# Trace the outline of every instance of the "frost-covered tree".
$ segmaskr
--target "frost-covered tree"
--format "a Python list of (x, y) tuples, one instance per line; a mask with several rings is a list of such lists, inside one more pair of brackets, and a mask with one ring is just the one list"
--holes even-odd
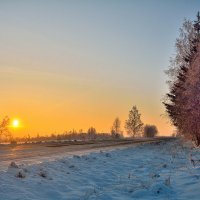
[(133, 106), (131, 110), (129, 112), (128, 120), (125, 121), (125, 129), (126, 129), (128, 134), (134, 137), (135, 136), (139, 136), (142, 132), (143, 124), (140, 117), (141, 117), (141, 115), (138, 110), (136, 106)]
[(184, 67), (188, 67), (189, 63), (190, 59), (191, 61), (191, 56), (196, 47), (196, 43), (198, 39), (197, 36), (197, 31), (192, 21), (188, 20), (185, 19), (183, 23), (181, 29), (180, 27), (180, 32), (179, 36), (176, 40), (175, 46), (176, 50), (175, 56), (171, 58), (170, 59), (170, 64), (169, 68), (166, 72), (170, 79), (168, 81), (169, 85), (171, 82), (172, 84), (178, 79), (178, 75), (180, 71), (180, 68), (184, 66)]
[(200, 87), (199, 82), (200, 72), (199, 45), (200, 17), (198, 12), (197, 19), (193, 24), (191, 21), (185, 20), (181, 29), (180, 30), (180, 35), (176, 42), (176, 53), (175, 57), (171, 60), (171, 64), (167, 73), (169, 76), (169, 92), (166, 96), (164, 103), (167, 112), (171, 120), (172, 124), (176, 126), (179, 134), (183, 135), (187, 137), (191, 138), (196, 141), (199, 146), (200, 142), (200, 138), (198, 139), (200, 125), (198, 121), (198, 116), (200, 115), (200, 111), (197, 107), (200, 99), (198, 88)]
[(173, 124), (176, 126), (180, 126), (179, 129), (180, 129), (182, 122), (182, 118), (184, 114), (184, 113), (181, 112), (184, 111), (183, 106), (184, 106), (183, 102), (185, 101), (185, 90), (187, 86), (185, 85), (185, 81), (187, 74), (188, 69), (190, 65), (191, 60), (196, 51), (198, 40), (197, 33), (192, 22), (188, 20), (185, 20), (181, 28), (180, 29), (180, 33), (179, 38), (177, 38), (175, 46), (176, 46), (176, 53), (174, 57), (175, 58), (171, 58), (169, 69), (166, 73), (167, 73), (169, 77), (169, 81), (168, 81), (170, 89), (169, 93), (166, 96), (166, 98), (164, 102), (165, 106)]
[(186, 100), (184, 103), (185, 116), (183, 128), (184, 134), (188, 137), (194, 140), (199, 147), (200, 143), (200, 45), (199, 43), (197, 50), (197, 52), (192, 60), (190, 67), (188, 70), (188, 75), (186, 80), (187, 88), (185, 92)]

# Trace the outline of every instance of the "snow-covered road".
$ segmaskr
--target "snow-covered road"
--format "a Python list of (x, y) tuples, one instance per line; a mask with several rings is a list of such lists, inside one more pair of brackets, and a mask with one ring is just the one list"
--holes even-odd
[(53, 161), (49, 161), (28, 166), (24, 165), (20, 165), (14, 163), (8, 168), (7, 172), (0, 172), (0, 200), (48, 200), (90, 200), (94, 199), (103, 200), (117, 200), (140, 199), (151, 200), (162, 199), (185, 200), (189, 199), (196, 200), (200, 200), (200, 153), (199, 149), (192, 148), (191, 144), (183, 142), (179, 140), (159, 142), (146, 144), (141, 144), (123, 149), (116, 149), (112, 151), (100, 151), (86, 155), (79, 156), (67, 157)]
[[(100, 150), (112, 149), (116, 147), (117, 146), (122, 148), (127, 146), (132, 145), (137, 142), (143, 142), (148, 140), (146, 139), (138, 139), (134, 140), (122, 140), (104, 141), (84, 142), (73, 142), (57, 143), (34, 144), (29, 144), (13, 145), (15, 146), (9, 145), (0, 145), (0, 170), (5, 170), (11, 161), (14, 161), (18, 163), (28, 164), (32, 164), (39, 163), (45, 161), (52, 161), (56, 159), (61, 158), (65, 156), (69, 156), (86, 154)], [(157, 138), (158, 140), (161, 138)]]

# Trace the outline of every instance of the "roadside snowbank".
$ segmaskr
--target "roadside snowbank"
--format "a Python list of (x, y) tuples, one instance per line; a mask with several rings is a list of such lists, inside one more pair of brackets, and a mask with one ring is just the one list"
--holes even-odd
[(76, 200), (99, 199), (103, 200), (118, 199), (122, 200), (135, 199), (194, 199), (199, 199), (200, 195), (199, 184), (200, 186), (200, 151), (191, 147), (189, 144), (184, 144), (180, 141), (172, 141), (170, 142), (159, 142), (148, 144), (141, 144), (134, 147), (130, 147), (126, 149), (110, 151), (101, 151), (97, 153), (90, 153), (89, 155), (75, 156), (72, 158), (63, 158), (55, 161), (47, 162), (29, 166), (22, 165), (18, 166), (17, 163), (11, 163), (6, 172), (0, 172), (0, 199), (5, 200), (17, 199), (24, 200), (42, 200), (46, 199), (51, 200)]

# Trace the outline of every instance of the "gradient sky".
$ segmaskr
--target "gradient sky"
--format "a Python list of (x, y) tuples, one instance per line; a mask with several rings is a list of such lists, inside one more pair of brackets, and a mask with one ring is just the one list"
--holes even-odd
[(167, 121), (167, 117), (159, 116), (164, 114), (164, 108), (161, 102), (163, 96), (167, 91), (165, 70), (169, 64), (169, 58), (174, 54), (174, 44), (180, 27), (185, 17), (193, 20), (200, 9), (200, 1), (196, 0), (119, 0), (59, 0), (43, 0), (39, 1), (31, 0), (27, 1), (17, 0), (0, 0), (0, 85), (1, 96), (0, 101), (0, 117), (7, 115), (11, 118), (20, 118), (23, 127), (13, 131), (15, 135), (38, 134), (48, 134), (73, 129), (80, 129), (87, 130), (89, 126), (94, 126), (99, 131), (108, 132), (115, 117), (120, 117), (123, 127), (129, 111), (133, 105), (137, 106), (142, 115), (143, 123), (154, 124), (158, 127), (160, 134), (171, 134), (173, 129)]

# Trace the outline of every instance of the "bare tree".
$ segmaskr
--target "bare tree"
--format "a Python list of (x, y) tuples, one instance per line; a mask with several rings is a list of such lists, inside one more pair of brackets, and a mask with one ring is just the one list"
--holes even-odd
[(176, 52), (175, 56), (170, 58), (170, 64), (169, 68), (166, 72), (170, 79), (168, 81), (169, 85), (171, 82), (172, 84), (178, 79), (178, 75), (182, 66), (187, 67), (188, 67), (192, 52), (196, 47), (197, 35), (197, 33), (193, 23), (191, 22), (193, 21), (187, 20), (185, 19), (183, 23), (181, 29), (180, 27), (180, 32), (179, 36), (176, 40), (175, 46), (176, 50)]
[(158, 133), (157, 127), (154, 125), (145, 125), (144, 128), (144, 134), (143, 132), (144, 136), (145, 137), (155, 137)]
[(87, 131), (89, 139), (95, 139), (96, 137), (96, 133), (97, 135), (96, 129), (94, 127), (90, 127), (88, 130), (88, 133)]
[(119, 118), (118, 117), (116, 118), (115, 119), (112, 126), (111, 131), (111, 133), (112, 137), (116, 138), (120, 138), (121, 136), (121, 132), (120, 128), (121, 126), (121, 122)]
[(134, 137), (135, 136), (139, 136), (141, 134), (143, 126), (143, 124), (140, 118), (141, 115), (138, 110), (136, 106), (133, 106), (131, 110), (129, 111), (129, 115), (128, 120), (125, 121), (125, 129), (126, 129), (128, 134)]
[(8, 128), (10, 121), (10, 119), (6, 116), (2, 121), (0, 124), (0, 142), (3, 138), (8, 139), (9, 138), (10, 140), (11, 134)]

